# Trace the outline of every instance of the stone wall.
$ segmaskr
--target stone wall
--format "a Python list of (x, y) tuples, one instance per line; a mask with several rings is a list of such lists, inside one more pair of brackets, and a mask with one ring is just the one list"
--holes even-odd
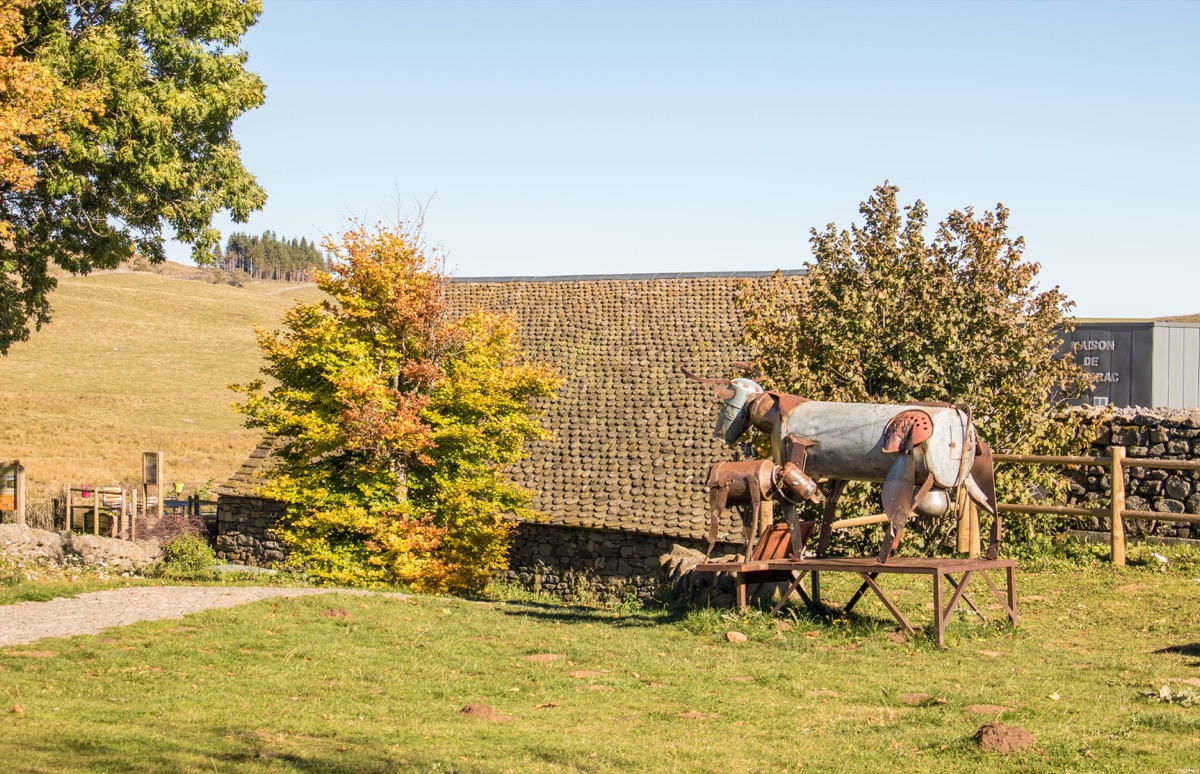
[(98, 565), (125, 570), (136, 570), (144, 568), (161, 559), (162, 551), (157, 541), (140, 541), (134, 542), (91, 535), (37, 529), (22, 525), (2, 524), (0, 528), (0, 554), (22, 559), (36, 559), (59, 563), (73, 556), (86, 565)]
[[(622, 599), (631, 596), (645, 600), (667, 587), (691, 595), (708, 591), (703, 582), (712, 578), (684, 578), (686, 571), (702, 557), (707, 544), (703, 541), (619, 531), (581, 528), (542, 523), (521, 523), (514, 537), (506, 579), (528, 590), (546, 592), (570, 602), (588, 598), (605, 601)], [(733, 553), (735, 546), (718, 543), (714, 554)]]
[[(597, 600), (619, 600), (631, 595), (644, 600), (669, 587), (687, 595), (716, 594), (719, 601), (733, 592), (726, 584), (714, 588), (712, 576), (687, 577), (687, 570), (702, 558), (706, 543), (702, 541), (611, 530), (580, 528), (541, 523), (521, 523), (514, 537), (506, 580), (532, 591), (543, 591), (568, 601)], [(226, 562), (264, 567), (284, 560), (288, 551), (272, 529), (283, 512), (282, 503), (258, 498), (221, 495), (218, 507), (217, 557)], [(718, 542), (716, 554), (735, 552), (738, 547)]]
[(217, 515), (218, 529), (215, 545), (217, 558), (227, 562), (252, 566), (267, 566), (286, 560), (287, 548), (274, 532), (275, 523), (284, 512), (283, 503), (256, 497), (221, 495), (218, 501)]
[[(1200, 514), (1200, 471), (1170, 471), (1136, 467), (1132, 461), (1137, 458), (1200, 460), (1200, 409), (1116, 409), (1111, 420), (1094, 443), (1092, 451), (1098, 456), (1108, 456), (1112, 446), (1125, 446), (1127, 455), (1126, 509), (1172, 513)], [(1111, 493), (1109, 472), (1104, 468), (1094, 467), (1079, 471), (1073, 491), (1073, 503), (1086, 507), (1106, 507)], [(1173, 539), (1200, 539), (1200, 524), (1138, 520), (1126, 520), (1127, 534)], [(1094, 516), (1079, 525), (1085, 531), (1108, 532), (1111, 520)]]

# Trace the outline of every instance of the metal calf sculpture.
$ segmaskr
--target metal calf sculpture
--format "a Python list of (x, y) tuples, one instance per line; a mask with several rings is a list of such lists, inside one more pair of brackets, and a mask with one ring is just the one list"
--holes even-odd
[(817, 501), (817, 484), (798, 467), (790, 462), (780, 466), (766, 460), (746, 460), (734, 462), (717, 462), (710, 467), (708, 479), (710, 520), (706, 558), (710, 555), (716, 543), (720, 514), (727, 506), (741, 506), (744, 540), (744, 557), (749, 560), (761, 528), (761, 504), (778, 496), (783, 500), (794, 505), (806, 500)]
[[(949, 490), (962, 485), (979, 506), (993, 516), (987, 558), (997, 559), (1001, 535), (1001, 519), (995, 507), (994, 474), (990, 449), (977, 435), (968, 412), (948, 404), (865, 404), (816, 401), (777, 391), (766, 391), (753, 380), (703, 378), (684, 371), (689, 378), (710, 385), (723, 401), (714, 435), (733, 446), (751, 425), (769, 435), (776, 464), (791, 462), (812, 479), (829, 481), (817, 553), (824, 556), (829, 546), (837, 501), (848, 480), (883, 483), (883, 504), (889, 525), (878, 557), (882, 564), (897, 545), (911, 514), (942, 515), (950, 508)], [(786, 503), (783, 507), (795, 534), (795, 507)]]

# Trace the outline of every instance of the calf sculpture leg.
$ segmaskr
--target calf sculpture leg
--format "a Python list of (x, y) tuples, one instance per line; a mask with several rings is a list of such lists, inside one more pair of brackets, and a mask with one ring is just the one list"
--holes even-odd
[(710, 487), (709, 496), (710, 526), (708, 540), (708, 546), (705, 556), (705, 560), (709, 558), (716, 542), (719, 525), (720, 516), (726, 505), (728, 489), (723, 486)]

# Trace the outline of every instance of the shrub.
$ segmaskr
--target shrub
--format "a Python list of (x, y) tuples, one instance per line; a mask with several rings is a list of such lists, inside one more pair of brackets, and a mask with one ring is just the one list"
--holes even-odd
[(159, 576), (184, 580), (202, 580), (209, 579), (214, 576), (213, 566), (216, 560), (213, 550), (204, 539), (194, 534), (182, 534), (166, 542), (163, 549), (163, 558), (157, 569)]

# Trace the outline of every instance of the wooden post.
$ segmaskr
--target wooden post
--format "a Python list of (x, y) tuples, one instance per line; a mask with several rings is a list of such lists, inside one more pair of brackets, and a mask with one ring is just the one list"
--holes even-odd
[(132, 502), (130, 516), (130, 535), (129, 539), (136, 542), (136, 523), (139, 505), (138, 488), (134, 487), (132, 490)]
[(156, 484), (157, 504), (157, 517), (161, 521), (164, 516), (165, 501), (164, 486), (165, 477), (164, 464), (164, 455), (161, 451), (157, 453), (157, 465), (156, 465), (158, 476)]
[(63, 495), (65, 524), (63, 530), (68, 532), (72, 531), (72, 495), (69, 481), (64, 487)]
[(125, 487), (121, 485), (119, 500), (119, 509), (117, 517), (116, 532), (116, 537), (123, 540), (126, 539), (126, 511), (128, 503), (127, 495)]
[(969, 554), (970, 558), (979, 558), (982, 552), (981, 547), (980, 524), (978, 507), (973, 500), (968, 500), (969, 540)]
[(1124, 476), (1125, 470), (1124, 461), (1126, 453), (1126, 448), (1122, 446), (1113, 446), (1111, 450), (1111, 498), (1110, 503), (1111, 555), (1113, 564), (1119, 566), (1126, 566), (1124, 523), (1122, 513), (1125, 509), (1125, 485)]
[(970, 501), (965, 486), (960, 486), (956, 497), (955, 508), (957, 526), (956, 537), (957, 541), (956, 551), (961, 554), (967, 554), (970, 550), (970, 520), (967, 505)]
[(100, 498), (99, 487), (93, 487), (91, 493), (93, 501), (92, 514), (93, 512), (93, 532), (97, 537), (99, 534), (99, 508)]
[(15, 504), (16, 524), (23, 527), (26, 523), (25, 479), (24, 468), (18, 460), (14, 461), (15, 471)]

